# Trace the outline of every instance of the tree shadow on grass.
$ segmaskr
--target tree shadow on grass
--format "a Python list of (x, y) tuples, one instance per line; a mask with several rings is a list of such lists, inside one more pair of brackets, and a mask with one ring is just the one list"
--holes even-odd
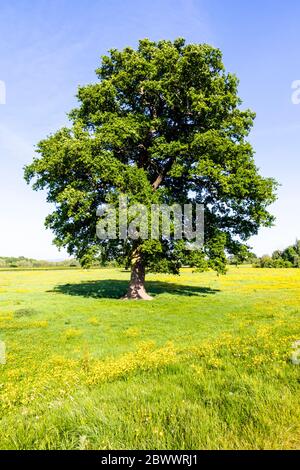
[[(99, 298), (115, 299), (119, 299), (124, 296), (128, 288), (128, 281), (124, 280), (106, 279), (108, 280), (82, 282), (77, 284), (68, 284), (56, 286), (52, 292), (62, 293), (68, 295), (79, 296), (83, 297), (101, 299)], [(146, 283), (147, 292), (151, 295), (155, 296), (166, 293), (167, 294), (186, 296), (205, 296), (209, 294), (216, 294), (220, 290), (207, 287), (202, 287), (155, 281), (150, 281)]]

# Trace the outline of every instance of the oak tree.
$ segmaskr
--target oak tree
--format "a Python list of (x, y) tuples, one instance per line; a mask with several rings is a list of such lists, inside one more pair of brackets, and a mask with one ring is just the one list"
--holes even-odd
[[(137, 50), (128, 47), (123, 50), (112, 49), (103, 57), (96, 72), (98, 79), (95, 83), (80, 87), (78, 91), (78, 107), (69, 114), (71, 124), (38, 143), (36, 158), (25, 169), (25, 177), (28, 183), (32, 181), (34, 190), (46, 189), (49, 202), (55, 204), (54, 211), (46, 218), (46, 225), (54, 232), (56, 245), (67, 249), (70, 254), (77, 257), (84, 266), (88, 266), (94, 259), (117, 260), (131, 266), (131, 279), (127, 295), (130, 298), (149, 298), (144, 287), (146, 270), (177, 273), (184, 263), (201, 270), (211, 268), (224, 273), (226, 262), (226, 255), (244, 253), (248, 237), (257, 233), (259, 226), (271, 226), (273, 218), (266, 208), (275, 198), (276, 182), (271, 178), (262, 178), (255, 164), (253, 148), (247, 139), (255, 116), (250, 110), (241, 109), (241, 101), (238, 95), (238, 81), (235, 75), (225, 71), (220, 50), (205, 44), (186, 44), (183, 39), (155, 42), (145, 39), (140, 41)], [(130, 203), (157, 204), (179, 204), (200, 203), (205, 205), (205, 237), (203, 247), (196, 251), (189, 251), (184, 240), (169, 239), (99, 240), (96, 235), (97, 207), (107, 203), (117, 205), (119, 194), (126, 194)]]

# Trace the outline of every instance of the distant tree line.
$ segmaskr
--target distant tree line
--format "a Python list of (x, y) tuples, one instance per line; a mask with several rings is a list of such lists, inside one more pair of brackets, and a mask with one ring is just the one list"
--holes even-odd
[(254, 267), (267, 268), (300, 268), (300, 241), (298, 240), (292, 245), (283, 250), (284, 251), (277, 250), (273, 252), (272, 256), (265, 255), (259, 258), (253, 263)]
[(36, 260), (31, 258), (27, 258), (23, 256), (18, 257), (0, 257), (0, 269), (7, 268), (41, 268), (50, 267), (48, 268), (55, 267), (75, 267), (80, 266), (78, 261), (71, 259), (60, 261), (54, 262), (56, 261)]
[[(61, 261), (57, 261), (37, 260), (32, 258), (28, 258), (23, 256), (17, 257), (0, 257), (0, 269), (23, 269), (46, 268), (70, 268), (81, 267), (80, 261), (73, 258)], [(114, 260), (107, 260), (104, 264), (101, 259), (95, 259), (90, 267), (94, 268), (103, 267), (118, 267), (123, 266), (124, 263), (119, 263)]]
[(235, 265), (237, 266), (243, 264), (252, 264), (256, 263), (257, 259), (258, 259), (255, 253), (254, 253), (250, 251), (245, 248), (241, 253), (234, 255), (228, 256), (227, 260), (227, 264), (231, 265)]

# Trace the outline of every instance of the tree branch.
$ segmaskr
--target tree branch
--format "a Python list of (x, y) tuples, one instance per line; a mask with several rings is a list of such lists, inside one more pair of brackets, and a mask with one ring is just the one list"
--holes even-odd
[(157, 177), (152, 185), (154, 191), (157, 190), (160, 185), (163, 181), (165, 177), (170, 170), (173, 164), (175, 158), (173, 157), (171, 157), (168, 161), (165, 166), (161, 172)]

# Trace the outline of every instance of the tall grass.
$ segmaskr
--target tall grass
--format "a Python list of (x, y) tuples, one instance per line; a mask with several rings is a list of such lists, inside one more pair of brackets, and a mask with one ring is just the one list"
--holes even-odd
[(293, 344), (300, 339), (300, 271), (291, 269), (272, 270), (258, 270), (247, 267), (231, 268), (227, 276), (218, 277), (213, 273), (197, 274), (185, 269), (180, 277), (165, 275), (148, 275), (148, 289), (155, 299), (150, 302), (119, 301), (126, 288), (128, 273), (119, 270), (0, 272), (0, 340), (6, 341), (7, 365), (0, 365), (0, 449), (295, 449), (300, 447), (300, 367), (292, 362)]

